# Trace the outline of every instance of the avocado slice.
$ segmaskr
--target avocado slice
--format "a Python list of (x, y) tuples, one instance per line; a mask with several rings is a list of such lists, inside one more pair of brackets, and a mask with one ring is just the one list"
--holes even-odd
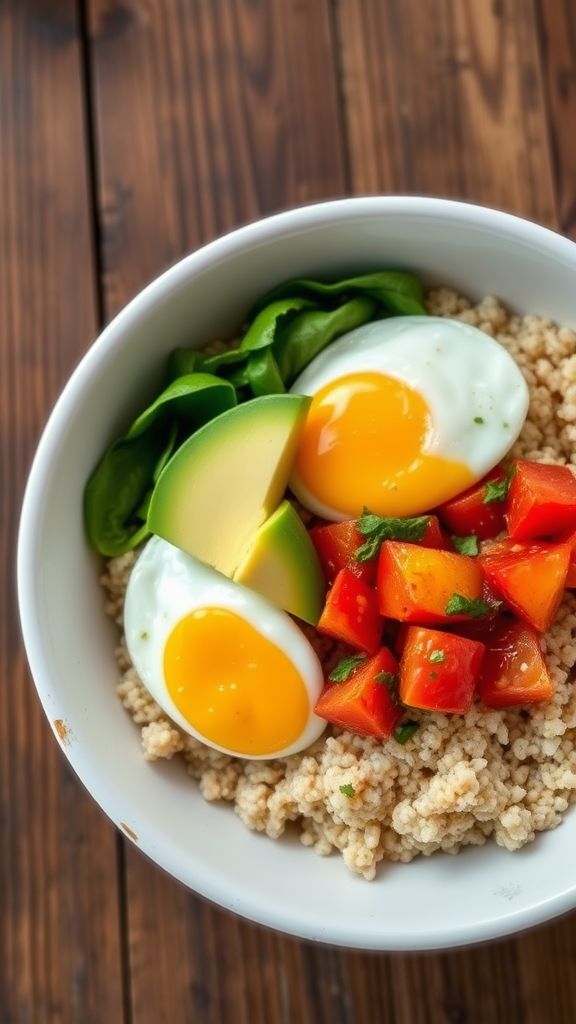
[(256, 532), (276, 508), (283, 497), (294, 459), (299, 435), (310, 401), (308, 396), (284, 394), (264, 396), (244, 403), (223, 413), (198, 430), (180, 447), (159, 476), (151, 498), (148, 514), (149, 530), (228, 576), (232, 576), (246, 555)]
[(284, 500), (277, 509), (258, 530), (245, 557), (234, 574), (234, 580), (259, 593), (279, 607), (313, 625), (319, 621), (325, 594), (325, 580), (316, 550), (302, 521), (290, 501)]

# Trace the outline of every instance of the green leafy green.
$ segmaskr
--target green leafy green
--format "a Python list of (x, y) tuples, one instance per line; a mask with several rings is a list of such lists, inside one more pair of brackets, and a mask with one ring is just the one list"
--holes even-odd
[(251, 352), (271, 346), (276, 339), (278, 329), (301, 310), (314, 304), (302, 297), (286, 297), (268, 304), (255, 316), (241, 342), (239, 352)]
[(250, 386), (253, 395), (257, 397), (272, 394), (280, 394), (286, 391), (274, 354), (271, 349), (259, 350), (250, 355), (245, 372), (245, 383)]
[(113, 442), (104, 454), (88, 481), (84, 496), (84, 511), (87, 534), (91, 545), (101, 554), (108, 557), (116, 556), (134, 548), (148, 536), (145, 520), (153, 485), (177, 446), (179, 434), (184, 438), (208, 420), (236, 404), (235, 390), (228, 382), (209, 374), (191, 374), (174, 380), (134, 421), (125, 435)]
[(376, 305), (371, 299), (360, 297), (351, 300), (333, 310), (312, 310), (301, 313), (286, 326), (280, 328), (274, 347), (281, 375), (285, 383), (289, 385), (317, 354), (338, 337), (370, 321), (374, 317)]
[(495, 611), (503, 603), (494, 601), (488, 602), (480, 598), (471, 599), (455, 592), (450, 598), (446, 606), (445, 611), (447, 615), (465, 614), (475, 618), (483, 618)]
[(355, 795), (355, 788), (350, 784), (339, 785), (339, 791), (344, 795), (349, 798), (353, 798)]
[(337, 297), (351, 293), (359, 293), (375, 300), (386, 312), (398, 315), (426, 315), (424, 303), (422, 283), (416, 276), (408, 272), (391, 270), (364, 274), (329, 283), (304, 278), (287, 281), (271, 291), (259, 301), (256, 308), (261, 309), (273, 301), (289, 295), (299, 295), (311, 298), (315, 296)]
[(515, 474), (517, 468), (515, 464), (511, 464), (504, 478), (486, 482), (485, 491), (483, 499), (484, 504), (503, 502), (506, 500), (512, 479)]
[(400, 540), (413, 543), (421, 541), (430, 523), (430, 516), (408, 517), (382, 517), (374, 514), (365, 509), (357, 525), (358, 530), (362, 536), (368, 537), (366, 542), (355, 550), (355, 559), (360, 562), (372, 561), (378, 554), (382, 543), (387, 540)]
[(408, 721), (401, 724), (394, 730), (394, 738), (399, 744), (404, 745), (412, 737), (419, 727), (419, 723), (412, 721)]
[(342, 658), (328, 676), (329, 681), (338, 683), (345, 682), (353, 673), (360, 664), (365, 661), (365, 655), (358, 656), (350, 656)]
[(456, 551), (463, 555), (474, 557), (479, 554), (478, 536), (474, 534), (462, 537), (452, 536), (452, 542)]
[(385, 686), (388, 690), (393, 690), (396, 686), (398, 682), (398, 674), (390, 672), (383, 671), (374, 676), (374, 681)]
[(149, 430), (163, 416), (170, 414), (186, 425), (190, 432), (236, 404), (235, 390), (230, 383), (216, 376), (205, 373), (193, 373), (173, 380), (165, 389), (135, 420), (126, 434), (126, 440), (130, 440)]
[(197, 370), (200, 366), (205, 358), (197, 349), (185, 348), (177, 348), (172, 351), (168, 358), (166, 369), (166, 383), (168, 384), (180, 377), (189, 375)]

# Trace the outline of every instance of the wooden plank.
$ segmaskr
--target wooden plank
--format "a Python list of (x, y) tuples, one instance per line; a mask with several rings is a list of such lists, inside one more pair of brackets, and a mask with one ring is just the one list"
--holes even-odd
[(344, 187), (343, 154), (338, 139), (338, 117), (327, 0), (317, 0), (310, 6), (300, 0), (283, 0), (278, 4), (264, 0), (117, 0), (90, 0), (91, 32), (94, 51), (94, 99), (99, 135), (103, 254), (107, 314), (112, 314), (149, 279), (198, 244), (239, 224), (280, 208), (342, 193)]
[(555, 200), (538, 51), (537, 29), (532, 0), (502, 0), (492, 3), (469, 0), (387, 0), (340, 0), (338, 9), (353, 189), (358, 193), (383, 191), (437, 194), (470, 199), (524, 214), (549, 225), (556, 224)]
[[(329, 1), (271, 0), (153, 0), (149, 3), (90, 0), (90, 25), (98, 150), (106, 314), (111, 315), (147, 280), (199, 243), (246, 220), (291, 205), (343, 193), (345, 184)], [(307, 1024), (348, 1021), (342, 988), (341, 953), (305, 946), (230, 917), (187, 894), (129, 848), (126, 853), (133, 1024), (190, 1020), (211, 1024), (270, 1024), (297, 1021)]]
[(90, 201), (85, 161), (81, 58), (76, 5), (72, 0), (56, 0), (41, 4), (11, 0), (0, 5), (0, 296), (0, 332), (3, 371), (0, 376), (1, 544), (0, 645), (2, 687), (0, 693), (0, 819), (3, 827), (0, 848), (0, 1014), (3, 1024), (123, 1022), (117, 859), (115, 832), (67, 769), (32, 689), (21, 648), (13, 588), (13, 562), (18, 511), (25, 474), (42, 424), (63, 381), (96, 330)]
[(550, 114), (551, 138), (555, 169), (558, 209), (558, 226), (567, 235), (576, 239), (576, 20), (576, 9), (571, 0), (557, 0), (551, 3), (544, 0), (537, 0), (540, 19), (542, 55)]

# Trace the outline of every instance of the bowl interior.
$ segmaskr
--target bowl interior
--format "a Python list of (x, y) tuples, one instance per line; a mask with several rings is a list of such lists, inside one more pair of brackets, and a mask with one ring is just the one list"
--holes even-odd
[(86, 548), (82, 522), (82, 494), (86, 477), (106, 444), (155, 389), (166, 353), (177, 345), (199, 345), (237, 330), (254, 299), (279, 281), (293, 276), (337, 274), (389, 266), (415, 269), (430, 283), (448, 283), (474, 298), (496, 292), (514, 309), (542, 313), (573, 327), (576, 323), (576, 248), (561, 238), (525, 222), (478, 208), (435, 200), (378, 198), (326, 204), (269, 219), (221, 239), (183, 261), (147, 289), (114, 321), (81, 363), (59, 402), (39, 448), (25, 500), (19, 546), (19, 586), (23, 631), (33, 674), (49, 720), (63, 719), (70, 732), (65, 752), (84, 783), (115, 823), (126, 823), (138, 837), (138, 845), (161, 866), (200, 893), (248, 917), (298, 935), (346, 945), (378, 949), (425, 949), (484, 939), (529, 925), (571, 907), (576, 900), (572, 850), (576, 844), (576, 814), (569, 813), (563, 825), (514, 856), (492, 844), (451, 858), (444, 855), (381, 868), (377, 881), (370, 884), (351, 876), (337, 856), (324, 860), (303, 847), (293, 835), (277, 843), (247, 831), (228, 807), (206, 804), (179, 763), (149, 765), (141, 757), (137, 733), (115, 696), (114, 630), (103, 614), (97, 561)]

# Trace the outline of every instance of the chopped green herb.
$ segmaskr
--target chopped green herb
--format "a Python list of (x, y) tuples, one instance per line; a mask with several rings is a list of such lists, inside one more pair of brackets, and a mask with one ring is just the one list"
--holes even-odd
[(431, 663), (438, 664), (445, 662), (445, 650), (439, 649), (431, 652), (429, 656), (429, 660)]
[(147, 640), (149, 638), (149, 634), (148, 631), (144, 630), (142, 631), (141, 631), (139, 635), (139, 639), (143, 640)]
[(372, 561), (378, 554), (382, 543), (387, 540), (400, 540), (415, 543), (421, 541), (430, 523), (430, 516), (406, 517), (382, 517), (371, 513), (365, 508), (358, 523), (358, 532), (367, 538), (366, 542), (356, 549), (355, 556), (357, 561), (362, 562)]
[(419, 723), (413, 721), (409, 721), (398, 726), (394, 732), (394, 738), (398, 743), (403, 745), (412, 737), (419, 727)]
[(478, 537), (474, 534), (462, 537), (452, 536), (452, 541), (455, 548), (461, 555), (471, 556), (475, 556), (479, 555)]
[(339, 789), (342, 794), (349, 798), (355, 797), (355, 791), (354, 787), (350, 784), (339, 785)]
[(504, 422), (503, 420), (502, 425), (504, 429), (509, 429), (509, 423), (505, 421)]
[(487, 482), (483, 499), (483, 503), (487, 504), (506, 501), (511, 481), (516, 471), (516, 464), (511, 465), (503, 479)]
[(474, 599), (470, 599), (458, 593), (454, 593), (449, 600), (444, 611), (448, 615), (466, 614), (474, 618), (483, 618), (499, 607), (503, 603), (499, 601), (492, 601), (488, 602), (480, 598)]
[(432, 671), (429, 675), (430, 679), (435, 680), (438, 678), (438, 674), (436, 671)]
[(485, 421), (483, 417), (479, 416), (475, 416), (477, 417), (474, 417), (474, 423), (479, 424), (484, 424)]
[(362, 655), (358, 656), (350, 656), (342, 658), (328, 676), (329, 681), (338, 683), (346, 681), (360, 664), (365, 660), (365, 656)]
[(389, 689), (393, 689), (396, 685), (398, 681), (398, 675), (390, 672), (383, 671), (374, 676), (374, 681), (385, 686)]

